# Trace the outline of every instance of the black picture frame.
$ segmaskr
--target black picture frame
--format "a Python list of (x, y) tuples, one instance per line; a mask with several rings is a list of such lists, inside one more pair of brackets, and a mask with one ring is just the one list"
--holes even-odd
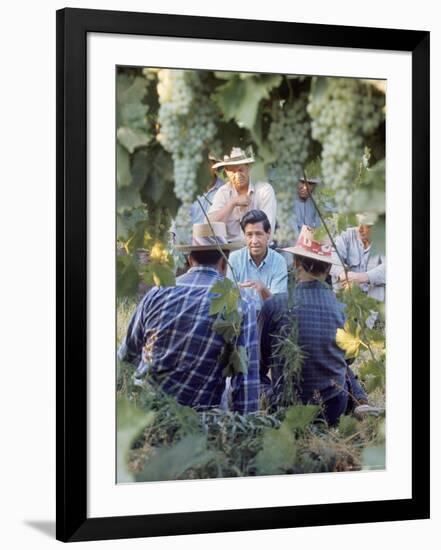
[[(57, 473), (56, 538), (62, 541), (78, 541), (324, 525), (429, 518), (429, 39), (429, 32), (421, 31), (350, 27), (296, 23), (77, 9), (57, 10), (57, 325)], [(235, 510), (94, 518), (87, 518), (87, 184), (87, 100), (86, 87), (87, 62), (86, 37), (91, 32), (257, 42), (402, 51), (412, 53), (412, 384), (412, 498), (395, 500), (245, 509), (239, 512)]]

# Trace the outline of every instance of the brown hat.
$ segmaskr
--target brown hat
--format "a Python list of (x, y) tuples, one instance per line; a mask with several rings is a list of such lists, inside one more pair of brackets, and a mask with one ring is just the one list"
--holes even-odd
[(180, 244), (175, 246), (176, 249), (182, 252), (202, 251), (219, 250), (220, 247), (223, 250), (236, 250), (243, 247), (243, 243), (239, 242), (231, 243), (227, 241), (226, 225), (222, 222), (211, 222), (210, 224), (206, 223), (194, 224), (192, 234), (192, 244)]
[(294, 247), (284, 248), (282, 250), (296, 255), (311, 258), (320, 261), (337, 265), (341, 265), (340, 259), (339, 259), (337, 254), (332, 250), (332, 244), (328, 238), (324, 239), (320, 241), (314, 240), (314, 234), (310, 227), (303, 225), (300, 234)]

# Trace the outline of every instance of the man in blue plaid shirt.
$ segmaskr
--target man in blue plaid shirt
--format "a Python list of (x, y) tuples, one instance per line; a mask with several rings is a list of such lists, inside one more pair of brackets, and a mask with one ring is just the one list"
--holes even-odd
[[(225, 254), (241, 245), (227, 243), (225, 224), (211, 222), (217, 233), (214, 237), (209, 224), (196, 224), (193, 228), (193, 244), (178, 247), (184, 252), (189, 252), (189, 262), (191, 266), (188, 272), (177, 278), (175, 287), (154, 287), (143, 298), (133, 315), (128, 327), (127, 334), (118, 352), (118, 357), (135, 365), (137, 369), (135, 376), (139, 379), (146, 374), (168, 394), (173, 395), (179, 403), (192, 407), (200, 411), (220, 406), (225, 386), (225, 379), (222, 374), (223, 367), (218, 361), (224, 342), (223, 338), (212, 329), (216, 316), (210, 316), (209, 311), (213, 294), (211, 290), (213, 285), (224, 278), (227, 265), (226, 261), (218, 249), (220, 244)], [(253, 303), (242, 300), (243, 323), (237, 345), (244, 346), (248, 357), (247, 374), (237, 373), (232, 378), (231, 409), (244, 414), (257, 411), (259, 404), (259, 383), (258, 346), (255, 308)]]
[(332, 264), (340, 264), (339, 259), (328, 243), (315, 241), (309, 227), (303, 226), (298, 240), (295, 246), (283, 250), (294, 254), (297, 280), (294, 292), (293, 306), (289, 309), (287, 295), (276, 295), (265, 302), (260, 317), (262, 336), (261, 352), (263, 369), (271, 367), (272, 397), (276, 402), (283, 389), (283, 366), (275, 353), (281, 339), (287, 335), (292, 322), (297, 323), (298, 335), (298, 343), (304, 355), (301, 373), (301, 380), (295, 389), (303, 403), (314, 403), (323, 405), (323, 413), (329, 424), (333, 425), (337, 423), (340, 416), (355, 406), (354, 412), (377, 413), (377, 409), (368, 405), (367, 396), (352, 371), (346, 363), (344, 351), (336, 345), (336, 330), (344, 327), (345, 319), (343, 304), (338, 301), (332, 289), (324, 282)]

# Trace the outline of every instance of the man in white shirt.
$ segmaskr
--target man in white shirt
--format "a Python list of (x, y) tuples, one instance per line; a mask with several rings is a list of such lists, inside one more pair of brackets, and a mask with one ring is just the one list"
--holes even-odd
[(241, 148), (233, 148), (229, 156), (225, 155), (224, 160), (213, 165), (213, 169), (223, 167), (229, 181), (219, 189), (214, 197), (212, 205), (209, 210), (208, 215), (210, 221), (218, 221), (226, 223), (228, 241), (233, 242), (243, 241), (244, 237), (241, 230), (240, 221), (249, 210), (262, 210), (268, 217), (271, 228), (271, 240), (275, 226), (277, 205), (275, 194), (271, 185), (266, 182), (253, 183), (250, 179), (250, 166), (254, 161), (253, 155), (247, 155)]

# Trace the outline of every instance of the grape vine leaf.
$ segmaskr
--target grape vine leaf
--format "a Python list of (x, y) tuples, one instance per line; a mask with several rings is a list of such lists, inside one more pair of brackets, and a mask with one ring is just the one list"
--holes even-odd
[(320, 407), (316, 405), (295, 405), (287, 409), (285, 418), (282, 424), (291, 430), (304, 431), (314, 420), (320, 412)]
[(136, 481), (150, 481), (173, 480), (179, 479), (188, 469), (206, 466), (214, 457), (214, 452), (207, 450), (207, 439), (205, 435), (195, 434), (184, 436), (178, 443), (168, 447), (162, 447), (157, 450), (154, 455), (147, 459), (144, 469), (136, 476)]
[(140, 147), (145, 146), (149, 143), (150, 137), (145, 131), (133, 129), (129, 127), (119, 127), (117, 131), (117, 138), (119, 142), (129, 153), (133, 153), (136, 149)]
[(117, 294), (120, 297), (130, 297), (136, 295), (139, 282), (139, 277), (137, 269), (131, 256), (117, 256), (116, 284)]
[(154, 413), (150, 411), (147, 413), (138, 409), (125, 398), (119, 398), (117, 402), (117, 481), (120, 483), (133, 481), (133, 476), (129, 471), (127, 465), (127, 454), (132, 443), (144, 428), (151, 424), (154, 417)]
[(265, 429), (263, 436), (263, 447), (256, 456), (255, 464), (259, 474), (283, 474), (295, 464), (297, 451), (294, 436), (290, 429), (282, 424), (279, 429), (271, 428)]
[(280, 84), (282, 77), (278, 75), (262, 75), (258, 76), (252, 75), (252, 77), (244, 79), (236, 74), (224, 84), (220, 85), (213, 95), (213, 99), (222, 111), (226, 120), (234, 119), (239, 123), (249, 129), (253, 129), (257, 116), (259, 104), (262, 99), (269, 97), (269, 92)]
[(385, 375), (385, 366), (384, 359), (382, 356), (380, 359), (374, 360), (370, 360), (360, 366), (359, 374), (361, 378), (364, 382), (369, 393), (373, 392), (376, 388), (384, 388), (386, 380)]
[(346, 321), (344, 329), (338, 328), (336, 332), (336, 342), (338, 346), (345, 352), (345, 358), (353, 358), (357, 356), (362, 342), (359, 336), (360, 332), (360, 326), (357, 326), (356, 329), (355, 334), (350, 332), (350, 328), (348, 323)]
[(225, 310), (227, 314), (237, 310), (238, 302), (240, 295), (239, 291), (231, 280), (225, 277), (224, 279), (215, 283), (212, 287), (211, 292), (217, 295), (212, 296), (209, 315), (215, 315)]

